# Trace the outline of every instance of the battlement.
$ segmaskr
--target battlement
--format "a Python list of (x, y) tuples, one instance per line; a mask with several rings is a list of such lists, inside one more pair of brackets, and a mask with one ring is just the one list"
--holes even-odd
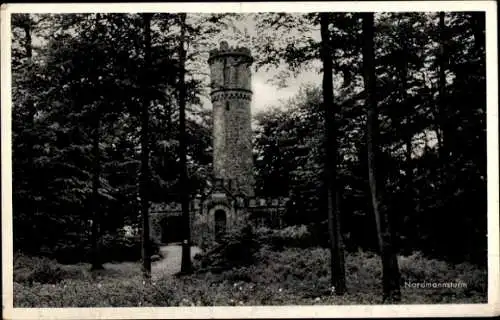
[(226, 41), (221, 41), (219, 49), (214, 49), (210, 51), (209, 56), (208, 62), (209, 64), (214, 60), (218, 58), (229, 56), (237, 56), (244, 57), (249, 63), (253, 62), (253, 58), (249, 49), (245, 47), (233, 46), (229, 46)]
[(248, 208), (251, 209), (267, 208), (274, 207), (274, 208), (281, 207), (285, 207), (289, 199), (285, 197), (265, 198), (261, 197), (258, 197), (254, 198), (250, 198), (248, 201)]
[(233, 99), (240, 100), (244, 100), (251, 101), (252, 97), (252, 92), (248, 90), (240, 89), (224, 89), (222, 90), (213, 90), (211, 94), (211, 97), (213, 102), (218, 101), (235, 100)]
[[(172, 212), (178, 212), (182, 211), (182, 206), (180, 202), (170, 202), (168, 203), (151, 203), (150, 210), (151, 213)], [(196, 199), (190, 202), (190, 210), (194, 209), (195, 210), (199, 210), (201, 206), (201, 201), (198, 199)]]
[[(249, 198), (246, 206), (249, 210), (253, 210), (271, 208), (284, 208), (286, 205), (289, 199), (285, 197), (263, 198), (265, 197), (257, 197), (253, 198)], [(170, 214), (180, 213), (182, 209), (181, 203), (177, 202), (170, 202), (168, 203), (151, 203), (150, 210), (151, 214), (160, 213), (172, 213)], [(190, 210), (200, 210), (202, 204), (199, 199), (195, 199), (190, 202)], [(243, 203), (239, 203), (239, 206), (245, 206), (243, 201)]]

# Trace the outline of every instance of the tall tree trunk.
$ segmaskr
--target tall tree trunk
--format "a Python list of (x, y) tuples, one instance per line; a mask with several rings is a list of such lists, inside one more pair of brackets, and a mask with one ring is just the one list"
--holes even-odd
[(160, 152), (159, 156), (161, 159), (161, 166), (162, 168), (166, 168), (166, 166), (168, 158), (168, 145), (170, 141), (172, 128), (171, 129), (172, 123), (171, 119), (172, 119), (171, 111), (172, 107), (170, 103), (168, 103), (164, 106), (165, 110), (165, 119), (164, 117), (165, 125), (165, 139), (167, 143), (163, 145), (163, 148)]
[(331, 13), (320, 13), (321, 36), (322, 40), (321, 45), (321, 49), (323, 64), (323, 103), (325, 118), (325, 144), (326, 150), (325, 173), (325, 182), (327, 202), (328, 226), (330, 241), (331, 263), (331, 284), (335, 289), (335, 293), (342, 296), (346, 290), (345, 277), (344, 256), (343, 247), (341, 241), (340, 214), (337, 208), (336, 174), (337, 166), (337, 148), (335, 118), (336, 111), (333, 99), (333, 76), (332, 72), (333, 66), (332, 58), (333, 56), (332, 52), (329, 28), (331, 21)]
[(404, 33), (400, 33), (399, 38), (401, 43), (402, 53), (399, 69), (400, 83), (400, 96), (403, 109), (406, 114), (406, 128), (402, 128), (404, 135), (406, 148), (405, 157), (405, 194), (404, 196), (406, 205), (407, 215), (412, 216), (414, 212), (413, 185), (413, 175), (412, 152), (412, 139), (414, 134), (412, 125), (413, 123), (412, 118), (413, 110), (410, 110), (411, 107), (408, 102), (407, 88), (408, 68), (408, 59), (407, 55), (409, 50)]
[(191, 254), (190, 215), (189, 201), (190, 200), (188, 184), (187, 165), (186, 152), (187, 154), (186, 127), (186, 97), (187, 93), (185, 81), (185, 74), (186, 52), (184, 47), (186, 42), (186, 13), (179, 13), (181, 33), (180, 37), (179, 50), (180, 67), (179, 72), (179, 125), (179, 140), (181, 172), (180, 183), (181, 181), (181, 202), (183, 222), (183, 237), (182, 250), (181, 273), (192, 273)]
[(471, 12), (471, 25), (474, 37), (474, 44), (477, 51), (480, 56), (481, 61), (484, 62), (485, 58), (483, 54), (485, 51), (485, 17), (485, 12)]
[(448, 162), (450, 146), (451, 141), (448, 136), (449, 134), (449, 126), (447, 122), (446, 87), (446, 73), (445, 75), (447, 64), (446, 53), (446, 43), (447, 39), (445, 21), (445, 12), (439, 12), (439, 23), (440, 43), (439, 66), (439, 108), (439, 128), (441, 132), (440, 136), (439, 155), (442, 169), (441, 180), (442, 185), (447, 185), (448, 166)]
[[(36, 202), (35, 198), (37, 193), (37, 188), (34, 186), (36, 182), (34, 165), (35, 151), (34, 147), (35, 145), (35, 118), (36, 112), (31, 91), (32, 87), (30, 84), (26, 102), (26, 106), (28, 113), (27, 123), (30, 128), (26, 137), (27, 159), (26, 177), (27, 189), (29, 191), (29, 195), (27, 201), (28, 202), (29, 214), (35, 214), (36, 208)], [(32, 38), (32, 26), (33, 22), (29, 14), (24, 14), (22, 21), (22, 27), (25, 33), (24, 45), (26, 54), (26, 67), (29, 79), (33, 78), (33, 64), (32, 57), (33, 53)]]
[(401, 300), (400, 285), (400, 276), (397, 258), (393, 246), (392, 231), (390, 227), (390, 221), (387, 208), (383, 203), (381, 193), (381, 187), (383, 179), (378, 175), (377, 168), (377, 161), (379, 154), (377, 143), (379, 131), (378, 124), (377, 103), (375, 94), (376, 88), (374, 57), (374, 17), (373, 13), (363, 13), (363, 33), (364, 37), (363, 56), (363, 65), (367, 112), (367, 126), (368, 172), (372, 203), (376, 223), (378, 243), (381, 255), (383, 271), (383, 301), (393, 302)]
[(345, 267), (344, 244), (341, 226), (342, 225), (341, 214), (341, 204), (342, 194), (340, 188), (336, 188), (335, 195), (336, 202), (335, 207), (334, 219), (332, 219), (334, 223), (333, 224), (334, 239), (336, 243), (335, 251), (336, 251), (337, 262), (336, 271), (338, 274), (336, 278), (337, 280), (335, 284), (335, 292), (339, 295), (343, 295), (347, 290), (345, 274)]
[[(91, 233), (92, 257), (91, 270), (96, 270), (103, 269), (101, 251), (101, 208), (99, 191), (100, 187), (101, 165), (101, 158), (99, 145), (101, 132), (100, 133), (101, 119), (100, 101), (96, 101), (94, 104), (94, 123), (92, 143), (93, 157), (92, 191), (92, 201), (93, 213)], [(91, 76), (96, 84), (98, 83), (98, 77), (93, 71)], [(96, 27), (99, 27), (100, 14), (96, 14)]]
[[(33, 64), (32, 57), (33, 53), (32, 42), (32, 21), (28, 14), (24, 21), (23, 27), (25, 34), (25, 43), (24, 43), (26, 54), (26, 64), (29, 77), (33, 77)], [(32, 94), (28, 94), (27, 99), (27, 106), (29, 121), (33, 129), (34, 125), (35, 117), (35, 109), (33, 101)], [(32, 134), (30, 134), (29, 138), (27, 142), (28, 148), (28, 159), (29, 169), (31, 170), (33, 166), (33, 151), (34, 143)], [(33, 134), (34, 130), (31, 130)]]
[(152, 14), (148, 13), (142, 14), (144, 25), (144, 50), (145, 54), (144, 59), (144, 67), (142, 80), (143, 92), (143, 103), (141, 117), (141, 124), (142, 128), (141, 137), (141, 166), (140, 189), (141, 208), (142, 220), (142, 266), (143, 276), (148, 280), (151, 276), (151, 255), (150, 251), (151, 247), (149, 219), (149, 177), (150, 173), (149, 164), (149, 116), (150, 94), (149, 76), (151, 61), (151, 22)]
[(93, 163), (92, 186), (92, 202), (93, 214), (91, 232), (92, 258), (91, 270), (96, 270), (103, 269), (101, 251), (101, 222), (100, 199), (99, 192), (100, 184), (101, 164), (99, 143), (100, 139), (100, 114), (97, 108), (94, 121), (92, 149), (93, 149)]
[(167, 138), (169, 138), (173, 131), (173, 125), (172, 120), (173, 114), (172, 110), (173, 108), (171, 103), (169, 103), (165, 106), (166, 126), (167, 124), (166, 133)]

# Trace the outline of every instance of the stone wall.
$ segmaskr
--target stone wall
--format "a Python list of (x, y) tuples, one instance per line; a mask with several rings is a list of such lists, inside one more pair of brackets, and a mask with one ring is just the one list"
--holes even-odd
[[(215, 220), (214, 215), (217, 210), (223, 210), (226, 214), (226, 231), (236, 230), (246, 225), (251, 224), (258, 226), (263, 224), (269, 227), (281, 227), (281, 216), (286, 209), (288, 198), (234, 198), (224, 193), (214, 192), (202, 201), (198, 200), (194, 200), (191, 204), (191, 239), (194, 244), (199, 246), (212, 243), (215, 239)], [(161, 237), (161, 220), (168, 217), (181, 215), (181, 208), (180, 203), (169, 203), (167, 204), (153, 204), (151, 212), (151, 238), (158, 241)]]
[[(150, 226), (150, 237), (153, 241), (157, 242), (161, 242), (162, 230), (161, 221), (170, 217), (181, 216), (182, 214), (182, 208), (181, 203), (177, 202), (171, 202), (169, 203), (152, 203), (150, 207), (150, 216), (149, 220)], [(194, 223), (196, 219), (197, 214), (201, 211), (201, 201), (197, 199), (190, 202), (190, 215), (191, 229), (193, 229)]]

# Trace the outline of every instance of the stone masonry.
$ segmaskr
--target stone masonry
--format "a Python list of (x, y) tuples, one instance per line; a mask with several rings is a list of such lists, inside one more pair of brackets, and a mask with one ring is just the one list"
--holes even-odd
[(211, 72), (211, 96), (213, 108), (213, 119), (214, 127), (213, 136), (214, 140), (213, 151), (213, 172), (215, 179), (221, 179), (226, 187), (233, 193), (240, 193), (250, 197), (254, 195), (253, 161), (252, 148), (251, 109), (252, 92), (251, 87), (251, 66), (253, 59), (248, 49), (239, 47), (233, 48), (228, 46), (227, 42), (222, 42), (219, 49), (212, 50), (208, 61)]

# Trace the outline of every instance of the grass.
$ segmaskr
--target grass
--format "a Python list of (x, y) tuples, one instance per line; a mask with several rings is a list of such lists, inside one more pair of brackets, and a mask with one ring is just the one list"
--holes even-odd
[[(329, 252), (321, 248), (288, 248), (281, 251), (273, 251), (267, 248), (261, 248), (256, 255), (257, 263), (218, 273), (206, 272), (180, 277), (165, 277), (149, 282), (143, 282), (138, 263), (105, 264), (105, 270), (91, 273), (89, 264), (61, 265), (49, 260), (26, 257), (16, 259), (14, 270), (14, 307), (105, 307), (170, 306), (215, 306), (274, 305), (356, 304), (381, 304), (381, 264), (378, 256), (363, 252), (346, 255), (346, 270), (348, 293), (342, 297), (334, 295), (329, 283)], [(444, 261), (429, 259), (419, 254), (399, 258), (402, 280), (402, 304), (454, 303), (485, 303), (487, 292), (487, 271), (466, 263), (453, 265)], [(404, 282), (422, 282), (422, 281), (439, 283), (452, 282), (466, 282), (467, 288), (406, 288)]]

